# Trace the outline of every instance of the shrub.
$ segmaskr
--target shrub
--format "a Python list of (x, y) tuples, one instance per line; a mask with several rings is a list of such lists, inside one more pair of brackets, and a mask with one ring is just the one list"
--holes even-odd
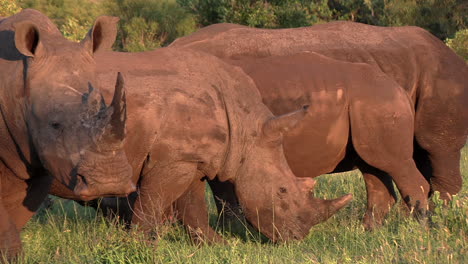
[(460, 56), (466, 60), (464, 61), (468, 61), (468, 29), (458, 31), (455, 35), (454, 38), (446, 40), (447, 45), (451, 48)]
[(196, 30), (196, 21), (195, 16), (191, 14), (174, 0), (108, 0), (104, 2), (105, 7), (111, 15), (117, 16), (121, 18), (119, 34), (115, 46), (116, 49), (135, 52), (147, 50), (166, 45), (177, 38), (191, 33)]
[(33, 8), (39, 10), (48, 16), (49, 18), (53, 20), (65, 37), (71, 40), (76, 41), (83, 39), (97, 17), (102, 14), (101, 5), (91, 0), (21, 0), (20, 3), (23, 8)]
[(19, 6), (15, 0), (0, 0), (0, 17), (3, 17), (10, 16), (20, 11), (21, 9), (21, 7)]

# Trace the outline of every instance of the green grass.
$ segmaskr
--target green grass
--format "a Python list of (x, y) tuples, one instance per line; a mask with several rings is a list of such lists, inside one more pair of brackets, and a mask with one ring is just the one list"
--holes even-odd
[(197, 247), (191, 244), (181, 225), (168, 225), (162, 228), (162, 237), (156, 241), (148, 241), (136, 231), (127, 231), (121, 226), (110, 223), (92, 209), (82, 207), (70, 201), (60, 200), (56, 201), (52, 208), (43, 211), (28, 223), (22, 234), (24, 245), (24, 253), (18, 262), (23, 263), (468, 263), (468, 147), (464, 147), (461, 161), (464, 184), (462, 191), (447, 208), (442, 206), (440, 200), (434, 199), (437, 205), (431, 226), (422, 224), (413, 219), (404, 217), (398, 208), (393, 209), (384, 226), (372, 232), (366, 232), (360, 222), (365, 209), (365, 190), (362, 178), (358, 172), (351, 172), (335, 175), (321, 176), (317, 188), (319, 196), (331, 198), (347, 193), (353, 193), (355, 198), (351, 204), (325, 223), (313, 227), (308, 237), (303, 241), (277, 245), (267, 242), (262, 243), (255, 232), (251, 233), (246, 229), (241, 230), (247, 236), (224, 233), (229, 245), (207, 246)]

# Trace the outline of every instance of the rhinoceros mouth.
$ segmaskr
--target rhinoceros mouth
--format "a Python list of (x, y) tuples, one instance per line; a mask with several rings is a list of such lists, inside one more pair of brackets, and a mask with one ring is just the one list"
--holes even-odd
[(77, 174), (77, 183), (74, 189), (74, 193), (84, 201), (88, 201), (102, 197), (126, 197), (130, 194), (136, 191), (136, 186), (131, 181), (125, 182), (96, 183), (90, 184), (86, 181), (86, 177), (81, 174)]

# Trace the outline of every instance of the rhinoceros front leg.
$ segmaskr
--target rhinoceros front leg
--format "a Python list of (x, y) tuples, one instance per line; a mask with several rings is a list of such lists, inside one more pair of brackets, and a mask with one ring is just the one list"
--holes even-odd
[(14, 256), (20, 251), (21, 247), (19, 232), (34, 214), (46, 197), (51, 184), (52, 178), (43, 173), (36, 175), (29, 180), (25, 181), (14, 176), (10, 171), (3, 169), (0, 176), (0, 188), (1, 192), (0, 203), (0, 252), (5, 253), (9, 256)]
[(415, 160), (419, 168), (428, 181), (430, 181), (431, 189), (431, 193), (436, 191), (440, 192), (440, 198), (449, 201), (452, 195), (456, 194), (461, 190), (462, 184), (462, 177), (460, 171), (460, 167), (461, 149), (464, 145), (458, 143), (454, 140), (442, 138), (436, 143), (441, 146), (434, 146), (435, 143), (423, 151), (421, 150), (415, 153)]
[(15, 256), (20, 252), (21, 248), (21, 243), (18, 229), (17, 228), (2, 202), (0, 198), (0, 263), (4, 263), (2, 261), (3, 258), (9, 259)]
[(233, 223), (239, 219), (245, 223), (245, 217), (242, 211), (236, 195), (234, 185), (230, 182), (226, 181), (222, 182), (215, 178), (215, 179), (208, 181), (213, 194), (218, 213), (218, 222), (222, 224), (222, 226), (227, 226), (231, 223)]
[(189, 187), (197, 175), (197, 163), (183, 162), (175, 162), (164, 166), (156, 167), (143, 175), (140, 181), (140, 185), (139, 194), (134, 205), (134, 213), (132, 217), (132, 224), (137, 225), (140, 230), (148, 234), (152, 233), (158, 225), (164, 222), (164, 217), (167, 210)]
[[(441, 78), (436, 76), (433, 83), (426, 83), (427, 87), (422, 88), (427, 92), (421, 94), (417, 106), (415, 118), (415, 137), (418, 147), (425, 150), (417, 154), (416, 161), (419, 167), (426, 167), (422, 170), (426, 178), (430, 179), (431, 191), (438, 191), (442, 199), (449, 200), (462, 189), (462, 176), (460, 170), (460, 162), (461, 150), (467, 144), (468, 130), (468, 81), (467, 77), (468, 71), (466, 65), (462, 60), (458, 61), (454, 60), (449, 67), (441, 67), (439, 71), (445, 71), (446, 76), (450, 76), (450, 78)], [(438, 76), (444, 76), (441, 72)]]
[(205, 197), (206, 182), (196, 178), (188, 189), (176, 202), (176, 206), (178, 217), (183, 223), (192, 239), (196, 244), (205, 243), (211, 244), (214, 243), (225, 243), (225, 240), (213, 230), (209, 224), (209, 217), (207, 205)]
[(371, 230), (376, 227), (382, 225), (384, 219), (396, 201), (397, 197), (393, 185), (391, 177), (386, 173), (362, 162), (358, 167), (362, 173), (365, 181), (367, 194), (367, 209), (363, 220), (364, 226), (367, 230)]

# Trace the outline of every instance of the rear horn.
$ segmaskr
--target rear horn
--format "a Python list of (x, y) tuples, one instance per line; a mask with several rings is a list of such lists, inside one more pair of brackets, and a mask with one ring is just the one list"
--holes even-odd
[(275, 117), (267, 121), (263, 126), (263, 133), (268, 137), (273, 137), (278, 136), (282, 133), (284, 133), (297, 126), (298, 123), (305, 117), (308, 112), (309, 105), (305, 105), (299, 110), (286, 114)]

